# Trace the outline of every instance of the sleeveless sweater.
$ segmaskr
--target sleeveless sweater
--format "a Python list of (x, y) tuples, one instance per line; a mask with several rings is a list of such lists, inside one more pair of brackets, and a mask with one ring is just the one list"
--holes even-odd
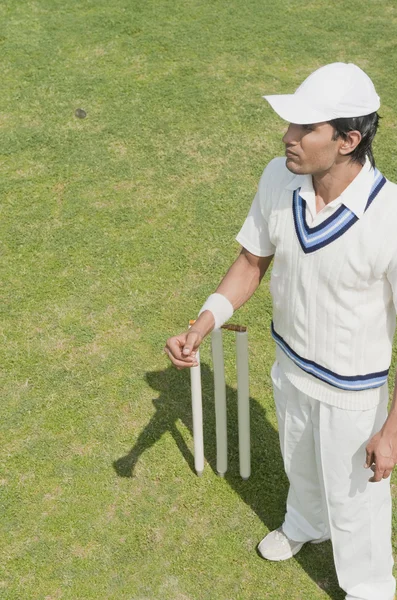
[(372, 184), (365, 202), (365, 210), (360, 218), (343, 204), (319, 225), (310, 228), (306, 221), (306, 207), (299, 188), (291, 190), (289, 184), (297, 177), (285, 168), (285, 159), (279, 158), (272, 161), (264, 171), (258, 191), (262, 214), (268, 228), (269, 239), (275, 250), (270, 287), (273, 303), (272, 335), (278, 347), (277, 355), (287, 376), (298, 389), (320, 400), (345, 408), (367, 409), (374, 405), (375, 391), (386, 383), (389, 369), (396, 321), (395, 301), (397, 297), (397, 186), (386, 180), (378, 170), (371, 170)]

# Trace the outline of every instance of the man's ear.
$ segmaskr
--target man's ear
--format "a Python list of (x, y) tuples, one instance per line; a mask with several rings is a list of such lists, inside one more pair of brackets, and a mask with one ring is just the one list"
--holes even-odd
[(360, 142), (362, 138), (362, 134), (358, 131), (354, 130), (346, 133), (346, 138), (341, 140), (341, 144), (339, 148), (339, 152), (343, 155), (347, 155), (353, 152)]

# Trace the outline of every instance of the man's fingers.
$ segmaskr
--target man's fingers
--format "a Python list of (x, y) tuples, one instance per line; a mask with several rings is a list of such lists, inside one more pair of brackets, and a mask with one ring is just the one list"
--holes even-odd
[(366, 450), (366, 459), (364, 467), (367, 468), (369, 468), (374, 462), (374, 458), (372, 450), (367, 447)]
[(383, 479), (383, 475), (384, 471), (379, 469), (376, 469), (373, 476), (368, 480), (371, 482), (379, 482)]
[(191, 332), (186, 336), (186, 340), (184, 345), (183, 346), (182, 352), (183, 356), (191, 356), (193, 353), (195, 356), (195, 350), (198, 346), (200, 344), (201, 338), (196, 332)]
[(198, 366), (198, 363), (195, 357), (190, 356), (185, 359), (181, 359), (174, 356), (170, 350), (166, 347), (165, 346), (164, 351), (169, 357), (171, 361), (179, 370), (184, 368), (188, 368)]
[(197, 356), (196, 352), (201, 342), (202, 338), (198, 332), (194, 331), (189, 331), (169, 338), (166, 343), (164, 351), (168, 356), (173, 364), (179, 369), (198, 366)]
[(366, 447), (366, 457), (365, 468), (371, 468), (374, 474), (369, 480), (371, 482), (378, 482), (389, 477), (395, 466), (397, 461), (396, 454), (397, 454), (393, 448), (393, 440), (386, 436), (382, 436), (382, 432), (379, 432), (371, 438)]
[(168, 339), (166, 343), (165, 349), (168, 350), (168, 353), (171, 359), (173, 357), (177, 359), (187, 360), (191, 360), (195, 357), (190, 357), (188, 354), (184, 355), (183, 350), (186, 344), (187, 335), (183, 335), (173, 337)]
[(371, 469), (374, 473), (374, 475), (368, 480), (371, 482), (379, 482), (383, 479), (387, 479), (390, 475), (393, 469), (394, 468), (390, 465), (386, 466), (385, 464), (380, 464), (378, 467), (376, 464), (372, 464), (374, 465), (371, 465)]

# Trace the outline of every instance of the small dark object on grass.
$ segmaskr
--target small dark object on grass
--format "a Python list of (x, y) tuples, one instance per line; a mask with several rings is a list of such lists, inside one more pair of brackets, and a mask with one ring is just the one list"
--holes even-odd
[(83, 109), (79, 108), (78, 107), (75, 111), (75, 116), (82, 119), (85, 118), (87, 113)]

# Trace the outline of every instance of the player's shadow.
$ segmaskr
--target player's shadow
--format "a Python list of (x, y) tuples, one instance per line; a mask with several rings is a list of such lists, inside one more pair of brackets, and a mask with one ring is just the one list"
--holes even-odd
[[(235, 390), (227, 385), (228, 445), (228, 471), (225, 476), (226, 481), (255, 512), (265, 525), (263, 535), (279, 526), (283, 521), (288, 484), (284, 471), (279, 446), (278, 434), (273, 425), (266, 416), (266, 411), (256, 399), (250, 397), (251, 443), (251, 477), (246, 482), (239, 477), (238, 447), (237, 395)], [(192, 422), (190, 388), (190, 376), (188, 370), (179, 371), (171, 366), (162, 371), (148, 372), (145, 377), (150, 387), (160, 394), (153, 401), (156, 411), (147, 425), (141, 432), (136, 443), (127, 455), (120, 458), (113, 463), (116, 473), (122, 477), (132, 477), (136, 463), (143, 452), (151, 447), (167, 432), (171, 433), (180, 451), (190, 468), (194, 472), (194, 458), (176, 424), (181, 420), (192, 433)], [(333, 564), (332, 548), (329, 541), (320, 545), (306, 544), (302, 550), (295, 558), (312, 579), (321, 587), (332, 600), (341, 600), (345, 597), (338, 586)], [(212, 371), (205, 363), (201, 363), (201, 373), (203, 397), (204, 446), (206, 459), (212, 469), (216, 472), (216, 446), (213, 383)]]

